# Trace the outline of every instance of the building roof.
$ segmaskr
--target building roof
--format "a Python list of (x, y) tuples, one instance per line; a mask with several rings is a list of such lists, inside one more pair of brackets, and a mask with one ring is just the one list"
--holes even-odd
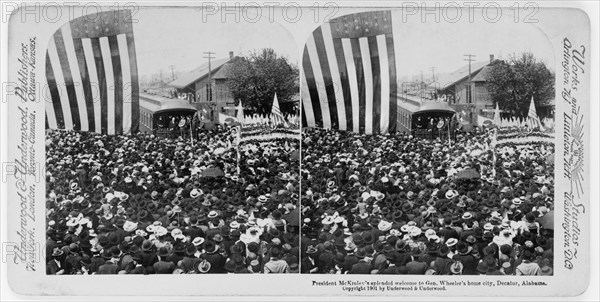
[[(468, 64), (450, 73), (443, 74), (437, 75), (437, 82), (440, 84), (439, 89), (443, 90), (468, 77), (469, 73), (469, 66)], [(481, 69), (489, 64), (489, 60), (484, 62), (476, 62), (471, 64), (471, 74), (473, 75), (479, 72)]]
[(145, 93), (140, 92), (140, 107), (145, 108), (155, 113), (172, 110), (196, 110), (196, 108), (188, 102), (189, 101), (173, 98), (167, 98), (157, 95), (152, 95)]
[(455, 111), (448, 103), (442, 102), (430, 101), (426, 101), (428, 102), (422, 102), (420, 105), (419, 112), (440, 111), (455, 112)]
[(413, 113), (417, 112), (421, 113), (426, 112), (440, 111), (449, 112), (456, 112), (449, 104), (444, 102), (430, 101), (429, 100), (425, 101), (415, 101), (408, 99), (403, 96), (398, 96), (397, 106), (405, 109)]
[(224, 64), (223, 64), (221, 68), (215, 72), (212, 76), (212, 79), (228, 79), (229, 77), (229, 71), (231, 70), (232, 66), (232, 62), (228, 62)]
[(472, 79), (472, 81), (477, 82), (485, 82), (486, 80), (487, 74), (488, 74), (491, 67), (489, 66), (491, 65), (487, 65), (483, 67), (480, 72), (477, 73)]
[[(201, 79), (208, 75), (209, 67), (208, 62), (201, 65), (195, 69), (182, 75), (177, 79), (167, 84), (172, 87), (179, 88), (184, 88)], [(226, 63), (230, 61), (230, 58), (224, 58), (212, 61), (211, 62), (211, 67), (213, 75), (218, 73), (220, 68)]]

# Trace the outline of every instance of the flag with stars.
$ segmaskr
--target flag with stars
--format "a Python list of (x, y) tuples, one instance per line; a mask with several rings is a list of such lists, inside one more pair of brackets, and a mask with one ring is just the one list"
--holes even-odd
[(46, 103), (46, 127), (52, 129), (61, 129), (96, 132), (106, 134), (123, 134), (134, 133), (138, 130), (139, 118), (139, 85), (135, 45), (130, 10), (117, 10), (98, 13), (77, 18), (60, 27), (50, 39), (46, 54), (46, 75), (51, 101)]
[(396, 128), (396, 97), (397, 91), (395, 54), (392, 27), (392, 11), (373, 11), (342, 16), (331, 20), (318, 28), (310, 35), (305, 45), (302, 61), (302, 89), (301, 93), (303, 126), (342, 130), (371, 134), (393, 132)]

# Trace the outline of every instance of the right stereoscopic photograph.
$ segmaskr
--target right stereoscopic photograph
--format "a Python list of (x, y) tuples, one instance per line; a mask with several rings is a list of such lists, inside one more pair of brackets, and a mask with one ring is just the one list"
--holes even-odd
[(302, 147), (301, 156), (301, 272), (308, 274), (500, 275), (553, 275), (554, 213), (555, 62), (552, 46), (546, 35), (533, 24), (505, 19), (495, 23), (462, 18), (456, 22), (424, 22), (419, 18), (409, 18), (399, 10), (353, 10), (317, 27), (306, 40), (301, 60)]

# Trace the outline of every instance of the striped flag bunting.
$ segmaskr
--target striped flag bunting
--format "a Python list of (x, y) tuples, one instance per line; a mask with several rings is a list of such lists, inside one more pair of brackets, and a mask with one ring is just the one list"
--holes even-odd
[(106, 11), (77, 18), (65, 24), (56, 31), (49, 42), (46, 54), (46, 74), (51, 100), (46, 103), (46, 128), (86, 131), (113, 135), (135, 133), (139, 126), (139, 85), (135, 45), (130, 10), (119, 10), (117, 11)]
[(303, 126), (352, 131), (358, 133), (371, 134), (393, 132), (396, 128), (396, 96), (397, 92), (395, 51), (392, 30), (392, 20), (391, 11), (374, 11), (347, 15), (336, 18), (314, 30), (305, 44), (302, 60), (301, 90)]
[(540, 144), (545, 145), (554, 145), (555, 138), (555, 134), (550, 132), (541, 131), (541, 130), (528, 131), (514, 127), (506, 129), (501, 128), (496, 130), (492, 138), (492, 147), (496, 148), (501, 147), (507, 145), (523, 145), (523, 146)]
[(275, 128), (268, 126), (264, 126), (260, 125), (262, 126), (241, 127), (239, 138), (239, 143), (250, 142), (270, 141), (277, 140), (299, 140), (301, 134), (299, 129), (283, 128)]

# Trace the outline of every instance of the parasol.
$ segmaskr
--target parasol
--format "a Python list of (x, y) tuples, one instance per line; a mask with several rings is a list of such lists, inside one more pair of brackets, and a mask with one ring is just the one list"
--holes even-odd
[(290, 213), (283, 215), (283, 218), (292, 226), (300, 226), (299, 221), (299, 215), (300, 217), (299, 209), (297, 208), (293, 209), (295, 210), (290, 211)]
[(208, 168), (201, 172), (201, 177), (215, 177), (224, 176), (224, 172), (219, 168), (214, 167), (212, 168)]
[(299, 160), (300, 158), (300, 154), (299, 150), (297, 150), (293, 151), (290, 155), (290, 157), (294, 160)]
[(475, 169), (471, 168), (467, 168), (457, 173), (456, 176), (457, 179), (471, 179), (480, 178), (480, 174)]
[(539, 220), (540, 225), (546, 229), (554, 229), (554, 210), (551, 210), (542, 217)]

